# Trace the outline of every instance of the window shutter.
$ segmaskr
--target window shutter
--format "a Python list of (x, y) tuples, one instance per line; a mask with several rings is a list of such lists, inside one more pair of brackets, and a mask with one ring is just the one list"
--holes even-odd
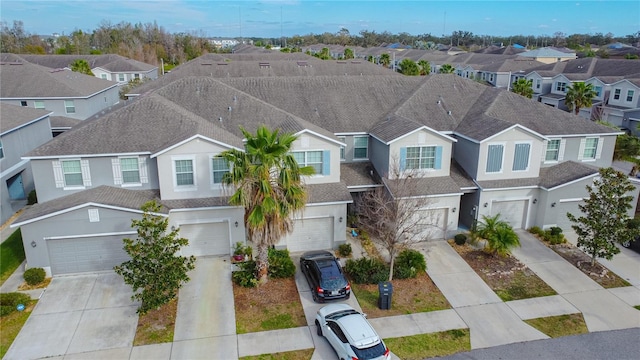
[(564, 139), (561, 139), (560, 144), (558, 157), (558, 161), (562, 161), (564, 156), (565, 149), (566, 143), (566, 139), (562, 138)]
[(579, 148), (578, 159), (580, 161), (584, 159), (584, 152), (586, 144), (586, 139), (584, 138), (582, 139), (581, 139)]
[(53, 170), (56, 188), (63, 188), (64, 186), (64, 177), (62, 169), (61, 162), (59, 161), (52, 161)]
[(597, 141), (596, 154), (595, 158), (598, 159), (602, 158), (601, 157), (602, 149), (603, 149), (602, 138), (598, 138)]
[(323, 151), (322, 162), (322, 175), (330, 175), (330, 165), (331, 167), (330, 158), (330, 152), (329, 150), (325, 150)]
[(149, 158), (144, 157), (138, 159), (139, 163), (139, 169), (140, 173), (139, 174), (141, 183), (149, 183), (147, 167), (148, 159)]
[(400, 150), (400, 161), (399, 168), (400, 166), (400, 171), (404, 171), (406, 167), (406, 154), (407, 150), (406, 147), (401, 147)]
[(521, 143), (519, 144), (515, 144), (514, 159), (512, 170), (515, 171), (522, 171), (527, 170), (528, 166), (528, 162), (530, 150), (530, 144)]
[(81, 160), (81, 169), (83, 181), (83, 186), (88, 187), (92, 186), (91, 185), (90, 169), (88, 160)]
[(114, 182), (115, 185), (121, 185), (123, 182), (121, 171), (120, 163), (120, 159), (116, 158), (112, 160), (112, 167)]
[(442, 146), (436, 146), (435, 151), (435, 169), (438, 170), (442, 168)]
[(541, 161), (544, 162), (546, 161), (546, 154), (547, 150), (548, 142), (549, 141), (545, 140), (543, 142)]

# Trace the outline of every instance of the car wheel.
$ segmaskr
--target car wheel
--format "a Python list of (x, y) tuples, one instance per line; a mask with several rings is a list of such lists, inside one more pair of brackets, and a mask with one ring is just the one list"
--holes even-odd
[(621, 245), (626, 248), (629, 248), (631, 245), (631, 241), (625, 241), (627, 242), (623, 242)]
[(319, 303), (318, 298), (318, 297), (315, 291), (312, 290), (312, 295), (313, 301), (317, 303), (318, 301)]
[(319, 336), (323, 336), (322, 328), (321, 327), (318, 321), (319, 320), (315, 320), (315, 324), (317, 328), (317, 335)]

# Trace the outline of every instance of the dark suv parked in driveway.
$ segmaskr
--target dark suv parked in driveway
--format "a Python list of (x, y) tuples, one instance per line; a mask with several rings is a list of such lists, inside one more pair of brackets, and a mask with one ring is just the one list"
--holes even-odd
[(303, 254), (300, 259), (300, 269), (305, 276), (312, 292), (314, 302), (321, 302), (332, 299), (348, 299), (350, 296), (350, 285), (346, 278), (340, 265), (335, 257), (329, 251), (310, 251)]

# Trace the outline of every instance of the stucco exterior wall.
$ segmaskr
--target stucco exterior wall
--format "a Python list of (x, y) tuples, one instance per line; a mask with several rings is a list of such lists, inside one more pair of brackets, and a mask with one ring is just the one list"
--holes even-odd
[[(488, 180), (524, 178), (537, 177), (539, 174), (541, 154), (543, 142), (540, 138), (519, 128), (515, 127), (509, 130), (482, 142), (479, 151), (477, 180), (481, 181)], [(486, 172), (488, 156), (488, 146), (494, 144), (499, 144), (504, 146), (503, 151), (503, 157), (502, 170), (498, 172)], [(513, 171), (515, 146), (519, 143), (525, 143), (530, 144), (528, 167), (525, 171)]]

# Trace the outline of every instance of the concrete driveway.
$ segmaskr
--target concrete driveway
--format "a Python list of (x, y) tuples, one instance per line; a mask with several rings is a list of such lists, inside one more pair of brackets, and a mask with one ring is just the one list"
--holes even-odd
[(3, 359), (33, 359), (83, 353), (91, 351), (124, 350), (128, 354), (133, 343), (138, 319), (136, 311), (139, 304), (131, 301), (132, 292), (130, 287), (124, 283), (121, 277), (113, 272), (96, 274), (58, 277), (53, 279)]

